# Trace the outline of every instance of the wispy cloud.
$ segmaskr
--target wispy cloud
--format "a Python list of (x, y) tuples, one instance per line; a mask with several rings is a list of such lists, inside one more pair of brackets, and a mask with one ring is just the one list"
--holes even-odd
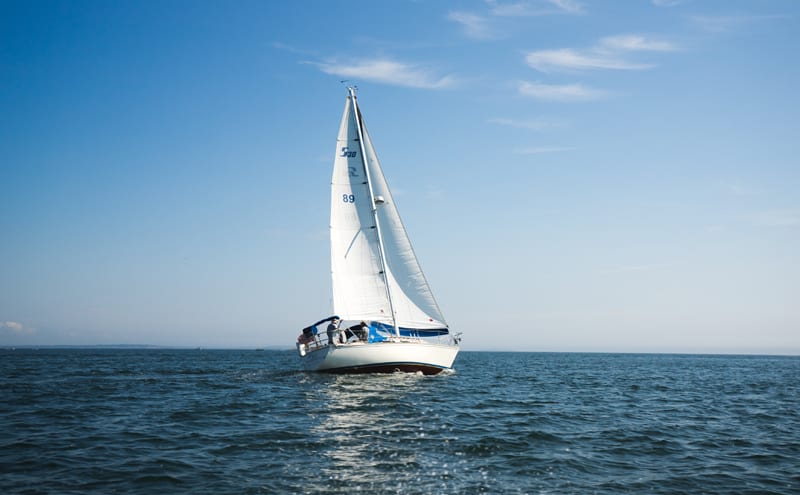
[(550, 72), (556, 70), (579, 70), (602, 69), (629, 70), (639, 70), (652, 68), (652, 64), (644, 64), (628, 62), (613, 56), (595, 53), (583, 53), (570, 49), (558, 49), (556, 50), (542, 50), (529, 53), (526, 57), (526, 62), (533, 68), (542, 72)]
[(488, 0), (486, 3), (491, 6), (489, 11), (493, 16), (502, 17), (528, 17), (558, 14), (567, 14), (576, 15), (585, 13), (584, 7), (582, 3), (572, 0), (527, 0), (505, 3), (494, 0)]
[(565, 102), (588, 101), (606, 98), (608, 94), (604, 91), (590, 88), (578, 83), (562, 85), (554, 85), (537, 82), (531, 82), (523, 81), (518, 84), (518, 90), (521, 95), (543, 100)]
[(466, 35), (471, 38), (478, 39), (491, 39), (496, 37), (487, 18), (474, 13), (464, 12), (449, 12), (447, 19), (461, 25)]
[(526, 61), (531, 67), (542, 72), (561, 71), (577, 71), (601, 69), (606, 70), (645, 70), (655, 66), (651, 63), (644, 63), (631, 61), (626, 58), (633, 52), (665, 52), (677, 50), (674, 44), (661, 40), (653, 39), (640, 35), (619, 35), (602, 38), (593, 46), (587, 49), (579, 50), (568, 48), (534, 51), (527, 54)]
[(36, 330), (23, 324), (15, 321), (0, 321), (0, 330), (5, 330), (15, 335), (21, 336), (22, 335), (32, 335)]
[(657, 39), (647, 38), (641, 35), (631, 34), (626, 35), (621, 35), (605, 37), (600, 39), (598, 50), (601, 51), (605, 50), (618, 51), (648, 51), (667, 52), (674, 51), (678, 48), (673, 44), (669, 42)]
[(543, 9), (541, 4), (535, 5), (531, 2), (523, 2), (507, 3), (493, 2), (489, 1), (488, 3), (491, 7), (489, 11), (492, 16), (501, 17), (528, 17), (546, 15), (547, 11)]
[(787, 16), (779, 15), (738, 15), (716, 16), (703, 16), (697, 15), (690, 17), (690, 20), (695, 26), (702, 30), (710, 32), (721, 33), (732, 31), (739, 28), (744, 25), (756, 22), (781, 19), (785, 19)]
[(439, 89), (453, 86), (457, 81), (451, 76), (439, 76), (432, 71), (417, 65), (400, 62), (385, 58), (363, 60), (353, 63), (341, 63), (336, 60), (314, 63), (322, 72), (350, 79), (370, 81), (393, 85), (417, 88), (432, 89)]
[(503, 118), (489, 118), (489, 123), (505, 126), (534, 131), (541, 131), (564, 127), (565, 123), (541, 119), (523, 120)]
[(652, 0), (652, 2), (655, 6), (662, 7), (672, 7), (677, 5), (681, 3), (685, 0)]
[(509, 19), (553, 15), (579, 15), (585, 13), (583, 4), (575, 0), (522, 0), (511, 2), (503, 2), (496, 0), (485, 0), (489, 9), (478, 12), (456, 11), (448, 12), (446, 19), (460, 25), (465, 35), (471, 38), (479, 40), (486, 40), (502, 38), (506, 34), (505, 29), (498, 24), (501, 19)]
[(698, 15), (690, 17), (691, 22), (697, 27), (702, 30), (712, 32), (725, 32), (745, 22), (741, 17), (733, 16), (701, 16)]
[(584, 12), (583, 4), (574, 0), (548, 0), (549, 3), (555, 6), (563, 12), (573, 14), (583, 14)]

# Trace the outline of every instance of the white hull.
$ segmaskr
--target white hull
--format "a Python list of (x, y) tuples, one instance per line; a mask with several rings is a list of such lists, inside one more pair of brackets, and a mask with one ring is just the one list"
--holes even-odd
[(371, 343), (356, 342), (337, 346), (326, 346), (312, 351), (300, 350), (301, 358), (305, 369), (309, 371), (317, 371), (333, 373), (389, 373), (397, 371), (410, 372), (421, 372), (425, 374), (436, 374), (445, 369), (451, 368), (459, 349), (458, 345), (448, 345), (428, 343), (421, 341), (401, 339), (400, 340)]

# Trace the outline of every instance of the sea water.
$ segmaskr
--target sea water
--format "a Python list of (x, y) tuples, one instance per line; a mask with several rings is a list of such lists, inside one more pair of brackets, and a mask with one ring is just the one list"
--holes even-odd
[(407, 494), (537, 493), (781, 493), (800, 493), (800, 357), (461, 352), (455, 363), (455, 372), (432, 376), (410, 374), (338, 376), (301, 372), (296, 354), (288, 351), (182, 350), (0, 349), (0, 493), (7, 494), (256, 494), (392, 493)]

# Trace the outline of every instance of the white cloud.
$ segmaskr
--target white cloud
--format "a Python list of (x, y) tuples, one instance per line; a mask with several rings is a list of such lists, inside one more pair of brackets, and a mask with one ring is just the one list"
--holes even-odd
[(640, 35), (619, 35), (615, 36), (605, 37), (600, 40), (600, 46), (611, 50), (628, 51), (658, 51), (667, 52), (676, 50), (676, 46), (671, 43), (662, 40), (648, 39)]
[(582, 3), (572, 0), (524, 0), (511, 3), (501, 3), (495, 0), (486, 0), (491, 7), (490, 11), (491, 15), (499, 17), (525, 17), (540, 16), (558, 14), (585, 14)]
[(738, 15), (733, 15), (729, 16), (691, 16), (690, 21), (701, 30), (720, 33), (727, 32), (749, 23), (769, 20), (784, 19), (787, 17), (780, 15), (762, 15), (758, 16)]
[(529, 82), (523, 81), (518, 84), (518, 90), (521, 95), (531, 97), (542, 100), (566, 102), (595, 100), (605, 98), (608, 94), (601, 90), (586, 87), (581, 84), (553, 85), (536, 82)]
[(529, 130), (536, 131), (540, 131), (557, 128), (564, 127), (564, 124), (560, 122), (536, 119), (532, 120), (520, 120), (504, 118), (492, 118), (488, 121), (494, 124)]
[(35, 329), (26, 326), (21, 323), (13, 321), (6, 321), (4, 322), (0, 322), (0, 329), (5, 329), (16, 335), (30, 335), (35, 333)]
[(582, 53), (569, 49), (560, 49), (556, 50), (542, 50), (529, 53), (525, 58), (529, 66), (542, 72), (549, 72), (553, 70), (578, 70), (601, 69), (632, 70), (650, 69), (653, 65), (631, 63), (608, 55), (595, 53)]
[(550, 4), (554, 5), (562, 11), (567, 13), (574, 14), (580, 14), (584, 13), (583, 4), (574, 0), (548, 0)]
[(480, 13), (457, 11), (450, 11), (447, 15), (447, 20), (457, 23), (463, 28), (465, 35), (473, 39), (484, 40), (502, 38), (505, 32), (498, 24), (498, 18), (519, 18), (565, 14), (574, 15), (585, 14), (583, 4), (574, 0), (522, 0), (506, 3), (495, 0), (486, 0), (488, 11)]
[(655, 66), (650, 63), (643, 63), (630, 61), (624, 58), (633, 52), (664, 52), (677, 50), (675, 45), (665, 41), (647, 38), (641, 35), (620, 35), (602, 38), (593, 46), (584, 50), (578, 50), (567, 48), (551, 50), (541, 50), (528, 53), (525, 61), (533, 68), (542, 72), (565, 70), (570, 71), (592, 70), (596, 69), (607, 70), (646, 70)]
[(545, 15), (545, 11), (540, 8), (535, 6), (530, 2), (520, 2), (504, 4), (496, 2), (488, 2), (491, 6), (490, 12), (492, 16), (503, 17), (525, 17)]
[(655, 6), (662, 7), (670, 7), (675, 6), (681, 3), (685, 0), (652, 0), (652, 2)]
[(455, 84), (455, 79), (450, 76), (437, 76), (430, 71), (417, 66), (387, 59), (374, 59), (372, 60), (363, 60), (355, 63), (347, 64), (332, 61), (314, 64), (323, 72), (341, 77), (357, 80), (364, 80), (400, 86), (429, 89), (437, 89), (449, 87)]
[(0, 323), (0, 327), (3, 327), (11, 330), (15, 332), (21, 332), (24, 326), (20, 323), (11, 321), (5, 321), (7, 322)]
[(462, 26), (467, 36), (476, 39), (490, 39), (495, 37), (490, 27), (488, 20), (485, 18), (476, 14), (464, 12), (450, 12), (447, 17), (448, 20), (458, 23)]
[(693, 16), (690, 18), (692, 23), (702, 30), (713, 32), (724, 32), (729, 30), (735, 26), (742, 23), (742, 18), (726, 16)]

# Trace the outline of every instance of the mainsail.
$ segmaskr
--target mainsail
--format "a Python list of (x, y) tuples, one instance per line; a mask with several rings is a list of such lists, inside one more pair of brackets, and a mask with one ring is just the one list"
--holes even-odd
[(446, 334), (447, 325), (424, 276), (400, 218), (377, 156), (358, 109), (354, 90), (350, 89), (343, 114), (338, 136), (332, 181), (331, 210), (331, 258), (334, 312), (346, 320), (362, 320), (382, 322), (398, 329), (439, 330)]

